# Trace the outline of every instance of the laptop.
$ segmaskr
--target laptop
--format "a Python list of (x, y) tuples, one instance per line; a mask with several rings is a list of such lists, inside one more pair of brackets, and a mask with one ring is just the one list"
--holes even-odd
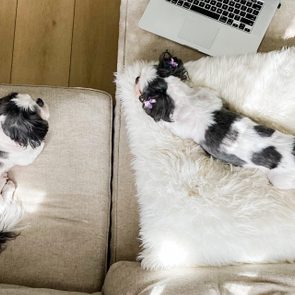
[(271, 21), (276, 11), (280, 6), (280, 0), (150, 0), (150, 1), (142, 17), (139, 22), (139, 27), (143, 29), (176, 42), (193, 48), (212, 56), (232, 55), (236, 55), (256, 52)]

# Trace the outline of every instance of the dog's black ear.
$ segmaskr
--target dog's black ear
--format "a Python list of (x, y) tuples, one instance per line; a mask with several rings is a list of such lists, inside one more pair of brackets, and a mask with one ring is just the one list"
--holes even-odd
[(5, 250), (6, 246), (6, 243), (11, 240), (14, 240), (19, 234), (20, 233), (10, 232), (0, 231), (0, 253)]
[(150, 116), (157, 122), (161, 120), (168, 121), (166, 122), (171, 122), (171, 115), (173, 114), (175, 106), (173, 100), (167, 93), (167, 84), (163, 78), (157, 78), (150, 82), (147, 88), (145, 89), (140, 97), (140, 101), (142, 102), (142, 106), (146, 113)]
[(182, 60), (173, 55), (167, 50), (163, 53), (162, 53), (159, 59), (159, 63), (157, 67), (157, 73), (160, 77), (164, 78), (172, 75), (177, 77), (184, 81), (188, 79), (188, 74), (185, 68), (184, 68)]
[(147, 113), (157, 122), (161, 120), (163, 120), (167, 122), (172, 122), (171, 117), (173, 113), (174, 109), (174, 104), (172, 99), (166, 94), (161, 94), (155, 98), (156, 102), (151, 109), (146, 110)]

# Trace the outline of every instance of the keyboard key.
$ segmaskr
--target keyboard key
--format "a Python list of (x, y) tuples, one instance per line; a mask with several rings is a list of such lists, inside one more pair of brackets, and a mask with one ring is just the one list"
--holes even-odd
[(251, 26), (253, 26), (254, 22), (245, 18), (241, 18), (241, 20), (240, 21), (245, 24)]
[(241, 23), (240, 23), (239, 27), (240, 29), (244, 29), (245, 28), (245, 24)]
[(227, 22), (227, 24), (231, 25), (233, 22), (233, 20), (232, 19), (228, 19)]
[(238, 24), (234, 23), (233, 24), (232, 26), (234, 27), (238, 27)]
[(223, 9), (225, 10), (229, 7), (227, 5), (223, 5), (222, 8)]
[(212, 5), (216, 5), (216, 1), (215, 0), (211, 0), (210, 4)]
[(185, 0), (189, 3), (192, 3), (194, 1), (192, 0)]
[(211, 9), (211, 11), (215, 12), (217, 9), (215, 6), (212, 6)]
[(246, 4), (246, 0), (242, 0), (240, 1), (242, 5)]
[(219, 15), (222, 13), (222, 10), (219, 8), (218, 7), (217, 12)]
[(246, 11), (247, 10), (247, 6), (243, 5), (241, 6), (241, 10)]
[(234, 18), (237, 22), (238, 21), (240, 20), (240, 16), (236, 15), (235, 14)]
[(252, 2), (248, 1), (246, 4), (246, 6), (251, 7), (252, 6)]
[(189, 7), (190, 9), (191, 4), (187, 2), (185, 2), (183, 6), (183, 7), (188, 9)]
[(177, 0), (172, 0), (171, 2), (174, 4), (178, 3), (177, 2)]
[(228, 4), (229, 2), (229, 0), (223, 0), (224, 5), (225, 4)]
[(219, 7), (223, 6), (222, 5), (222, 3), (221, 2), (217, 2), (216, 6)]
[(235, 6), (238, 10), (241, 6), (241, 4), (240, 3), (236, 3)]
[(249, 28), (245, 28), (244, 31), (246, 32), (250, 32), (250, 29)]
[(230, 1), (229, 4), (230, 6), (234, 6), (235, 2), (234, 1)]
[(228, 9), (229, 12), (233, 12), (234, 10), (234, 8), (230, 6)]
[(211, 11), (207, 11), (207, 10), (202, 8), (195, 5), (192, 5), (191, 8), (191, 10), (202, 14), (212, 18), (218, 20), (219, 16), (220, 15)]
[(208, 4), (206, 4), (205, 7), (205, 9), (209, 10), (211, 6)]
[(253, 6), (253, 10), (254, 9), (259, 11), (259, 9), (260, 11), (262, 6), (257, 4), (253, 4), (252, 8)]
[(183, 0), (178, 0), (177, 5), (182, 6), (183, 4)]
[(240, 16), (244, 17), (246, 14), (246, 12), (242, 11), (240, 12)]
[(202, 7), (206, 6), (205, 5), (205, 3), (204, 2), (200, 2), (199, 6)]
[(257, 1), (257, 4), (262, 6), (263, 4), (263, 2), (259, 1)]
[(225, 16), (221, 16), (219, 20), (220, 21), (224, 23), (228, 20), (227, 19)]
[(194, 4), (197, 5), (199, 4), (199, 1), (198, 0), (194, 0)]
[(253, 9), (252, 8), (248, 8), (247, 11), (248, 13), (252, 13), (253, 11)]
[(209, 3), (211, 1), (209, 0), (203, 0), (207, 3)]
[(255, 10), (254, 9), (253, 14), (257, 16), (259, 13), (259, 11)]
[(227, 11), (223, 11), (222, 14), (222, 15), (227, 16), (228, 16), (228, 12)]
[(256, 20), (256, 16), (251, 14), (247, 13), (245, 17), (250, 20), (255, 21)]
[(232, 19), (234, 18), (234, 14), (233, 13), (229, 13), (228, 17)]
[(234, 12), (235, 14), (239, 14), (240, 11), (237, 9), (235, 9)]

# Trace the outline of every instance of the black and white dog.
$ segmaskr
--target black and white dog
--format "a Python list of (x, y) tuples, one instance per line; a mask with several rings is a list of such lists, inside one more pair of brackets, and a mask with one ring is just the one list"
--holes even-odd
[(22, 216), (22, 205), (14, 198), (15, 184), (10, 180), (8, 180), (7, 172), (13, 167), (17, 165), (25, 166), (31, 164), (41, 152), (44, 146), (44, 140), (48, 130), (48, 122), (49, 114), (48, 107), (41, 98), (34, 100), (27, 94), (12, 93), (4, 97), (0, 98), (0, 193), (0, 252), (5, 249), (5, 243), (9, 240), (14, 239), (18, 234), (14, 231)]
[(266, 173), (268, 178), (273, 185), (282, 189), (295, 189), (295, 137), (278, 131), (259, 124), (244, 116), (226, 109), (220, 97), (213, 91), (207, 88), (192, 88), (187, 83), (188, 75), (181, 60), (173, 56), (168, 52), (164, 52), (160, 58), (159, 64), (153, 67), (149, 66), (145, 67), (135, 81), (135, 90), (145, 112), (156, 121), (164, 125), (176, 135), (182, 138), (190, 138), (200, 145), (204, 150), (214, 157), (236, 166), (262, 169)]

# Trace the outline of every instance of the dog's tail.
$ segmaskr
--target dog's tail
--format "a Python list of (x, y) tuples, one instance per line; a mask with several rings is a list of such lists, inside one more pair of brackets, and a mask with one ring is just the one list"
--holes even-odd
[(0, 198), (0, 253), (5, 250), (7, 242), (14, 239), (19, 235), (20, 229), (19, 224), (23, 216), (23, 207), (20, 201), (14, 196), (15, 186), (12, 181), (8, 181), (4, 186), (1, 193)]

